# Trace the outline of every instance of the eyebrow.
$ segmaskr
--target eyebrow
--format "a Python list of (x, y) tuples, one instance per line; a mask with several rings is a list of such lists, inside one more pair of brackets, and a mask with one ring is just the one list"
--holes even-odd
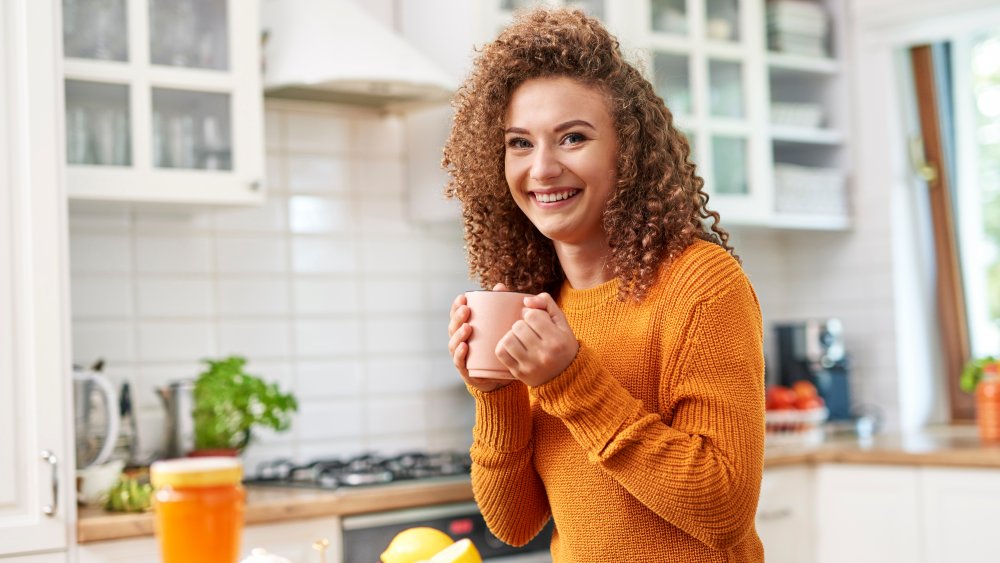
[[(560, 124), (555, 127), (554, 132), (558, 133), (577, 126), (582, 126), (587, 127), (593, 130), (597, 130), (593, 125), (586, 121), (581, 119), (575, 119)], [(506, 134), (510, 133), (523, 134), (527, 134), (530, 132), (525, 129), (517, 127), (509, 127), (503, 132)]]

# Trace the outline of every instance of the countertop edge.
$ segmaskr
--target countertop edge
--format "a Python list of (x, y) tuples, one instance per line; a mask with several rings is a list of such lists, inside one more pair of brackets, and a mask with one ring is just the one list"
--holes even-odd
[[(289, 488), (248, 486), (248, 499), (244, 515), (245, 526), (300, 519), (359, 514), (454, 502), (472, 501), (473, 497), (471, 483), (468, 478), (444, 483), (407, 484), (396, 487), (349, 490), (344, 492), (319, 491)], [(97, 508), (80, 508), (77, 526), (77, 543), (81, 544), (154, 535), (154, 518), (151, 512), (131, 514), (109, 513)]]

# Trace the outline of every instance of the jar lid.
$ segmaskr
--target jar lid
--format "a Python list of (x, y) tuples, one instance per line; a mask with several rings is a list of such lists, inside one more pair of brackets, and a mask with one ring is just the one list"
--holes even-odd
[(199, 458), (182, 458), (154, 462), (150, 469), (150, 480), (153, 486), (157, 488), (162, 486), (183, 487), (202, 487), (239, 484), (242, 478), (242, 464), (239, 459), (230, 457), (201, 457)]

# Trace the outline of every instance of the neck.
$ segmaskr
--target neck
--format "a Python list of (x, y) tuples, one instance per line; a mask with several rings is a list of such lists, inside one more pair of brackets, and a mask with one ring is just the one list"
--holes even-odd
[(606, 266), (610, 250), (605, 242), (599, 245), (579, 245), (555, 242), (554, 246), (560, 265), (567, 280), (573, 289), (588, 289), (609, 281), (612, 277)]

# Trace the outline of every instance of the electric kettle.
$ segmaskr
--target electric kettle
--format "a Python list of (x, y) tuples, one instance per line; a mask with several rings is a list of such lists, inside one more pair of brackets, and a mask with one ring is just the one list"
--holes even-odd
[(73, 375), (74, 413), (76, 448), (76, 469), (83, 469), (92, 465), (99, 465), (108, 461), (115, 447), (119, 433), (120, 415), (117, 394), (110, 381), (100, 373), (104, 362), (100, 360), (90, 368), (74, 366)]

